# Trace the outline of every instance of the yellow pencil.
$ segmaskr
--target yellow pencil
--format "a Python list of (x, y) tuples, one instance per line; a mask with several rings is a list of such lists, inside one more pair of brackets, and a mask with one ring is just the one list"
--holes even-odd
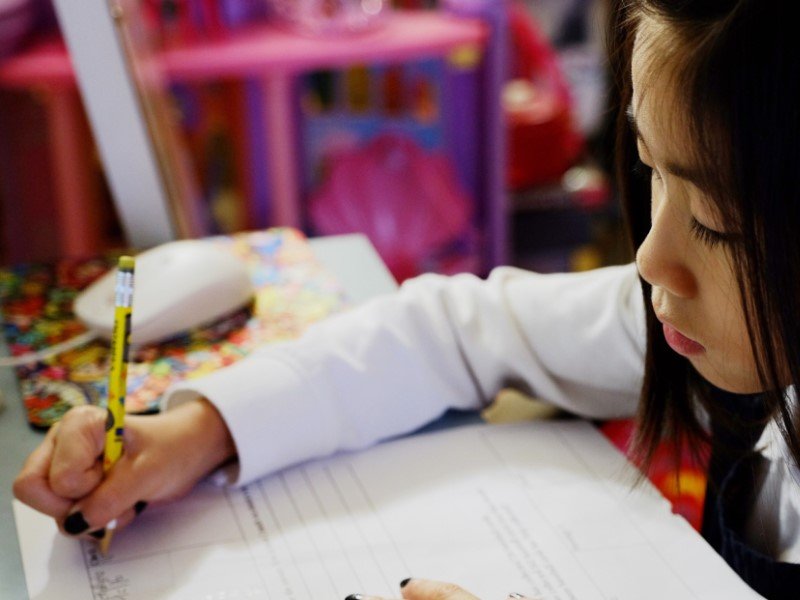
[[(111, 344), (111, 360), (108, 390), (106, 433), (103, 462), (104, 473), (108, 472), (120, 458), (123, 452), (123, 441), (126, 391), (127, 387), (127, 369), (131, 323), (135, 260), (129, 256), (122, 256), (119, 260), (116, 280), (114, 321)], [(116, 523), (113, 521), (106, 526), (106, 532), (100, 542), (100, 549), (103, 555), (107, 553)]]

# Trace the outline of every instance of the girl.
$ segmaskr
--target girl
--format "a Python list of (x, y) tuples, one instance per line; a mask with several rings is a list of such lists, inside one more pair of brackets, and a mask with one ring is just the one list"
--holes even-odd
[[(799, 423), (793, 386), (800, 378), (800, 190), (798, 183), (800, 116), (799, 39), (786, 4), (761, 0), (627, 0), (612, 8), (613, 60), (621, 97), (618, 149), (621, 188), (636, 256), (636, 264), (581, 274), (542, 276), (507, 268), (496, 269), (489, 278), (423, 276), (404, 285), (400, 292), (315, 326), (299, 341), (268, 347), (234, 366), (170, 391), (161, 415), (128, 419), (126, 454), (106, 480), (96, 459), (103, 444), (103, 411), (90, 408), (72, 410), (30, 457), (14, 485), (17, 498), (54, 517), (67, 535), (93, 534), (114, 518), (126, 525), (145, 502), (176, 499), (212, 470), (226, 463), (231, 483), (244, 483), (290, 464), (343, 449), (363, 448), (384, 438), (416, 429), (449, 408), (478, 409), (501, 387), (511, 383), (584, 417), (613, 418), (639, 414), (638, 455), (646, 462), (661, 439), (713, 443), (703, 534), (751, 586), (769, 599), (796, 597), (800, 584), (800, 557)], [(412, 580), (400, 590), (404, 598), (474, 598), (457, 586)]]

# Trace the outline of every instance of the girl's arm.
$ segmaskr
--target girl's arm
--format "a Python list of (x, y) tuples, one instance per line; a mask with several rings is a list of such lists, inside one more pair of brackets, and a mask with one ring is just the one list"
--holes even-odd
[(636, 270), (631, 266), (580, 274), (540, 276), (513, 269), (497, 269), (486, 282), (470, 276), (453, 277), (424, 276), (404, 285), (401, 291), (314, 326), (298, 341), (272, 345), (232, 366), (202, 378), (187, 381), (171, 391), (164, 402), (172, 409), (155, 416), (131, 417), (126, 421), (125, 454), (105, 478), (101, 462), (106, 412), (96, 407), (73, 408), (29, 457), (13, 486), (17, 498), (56, 519), (63, 530), (76, 535), (95, 533), (113, 518), (123, 527), (146, 502), (168, 501), (186, 493), (197, 481), (238, 454), (233, 480), (241, 484), (291, 464), (343, 449), (355, 449), (419, 427), (451, 408), (476, 409), (485, 405), (501, 387), (514, 384), (576, 413), (593, 417), (618, 417), (633, 413), (642, 374), (644, 337), (643, 306)]
[(451, 408), (476, 409), (486, 405), (501, 387), (515, 386), (582, 416), (604, 418), (627, 416), (634, 412), (642, 377), (645, 332), (643, 302), (634, 265), (576, 274), (539, 275), (511, 268), (496, 269), (486, 282), (469, 275), (450, 277), (426, 275), (405, 283), (400, 291), (314, 325), (297, 341), (271, 345), (236, 364), (202, 378), (182, 383), (166, 396), (167, 407), (202, 395), (215, 404), (230, 430), (240, 459), (231, 480), (241, 484), (286, 466), (343, 449), (357, 449), (417, 428)]

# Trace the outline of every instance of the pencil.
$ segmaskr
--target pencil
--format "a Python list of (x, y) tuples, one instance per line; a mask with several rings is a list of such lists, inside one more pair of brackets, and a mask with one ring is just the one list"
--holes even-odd
[[(115, 291), (114, 321), (111, 344), (111, 361), (109, 377), (107, 409), (106, 434), (104, 447), (103, 464), (103, 473), (108, 473), (122, 455), (124, 450), (123, 443), (125, 408), (125, 400), (127, 385), (127, 369), (131, 323), (135, 260), (129, 256), (121, 256), (118, 262)], [(106, 526), (106, 531), (100, 542), (100, 549), (103, 555), (107, 553), (116, 523), (114, 520)]]

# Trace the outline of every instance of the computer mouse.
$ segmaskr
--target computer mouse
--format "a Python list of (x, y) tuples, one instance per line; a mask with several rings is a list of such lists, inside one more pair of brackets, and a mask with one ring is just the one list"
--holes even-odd
[[(131, 332), (131, 344), (137, 346), (164, 340), (195, 327), (205, 325), (246, 305), (254, 297), (254, 289), (245, 263), (220, 244), (204, 240), (183, 240), (159, 245), (136, 256)], [(86, 326), (108, 340), (113, 329), (115, 269), (93, 283), (77, 296), (74, 303), (74, 313)]]

